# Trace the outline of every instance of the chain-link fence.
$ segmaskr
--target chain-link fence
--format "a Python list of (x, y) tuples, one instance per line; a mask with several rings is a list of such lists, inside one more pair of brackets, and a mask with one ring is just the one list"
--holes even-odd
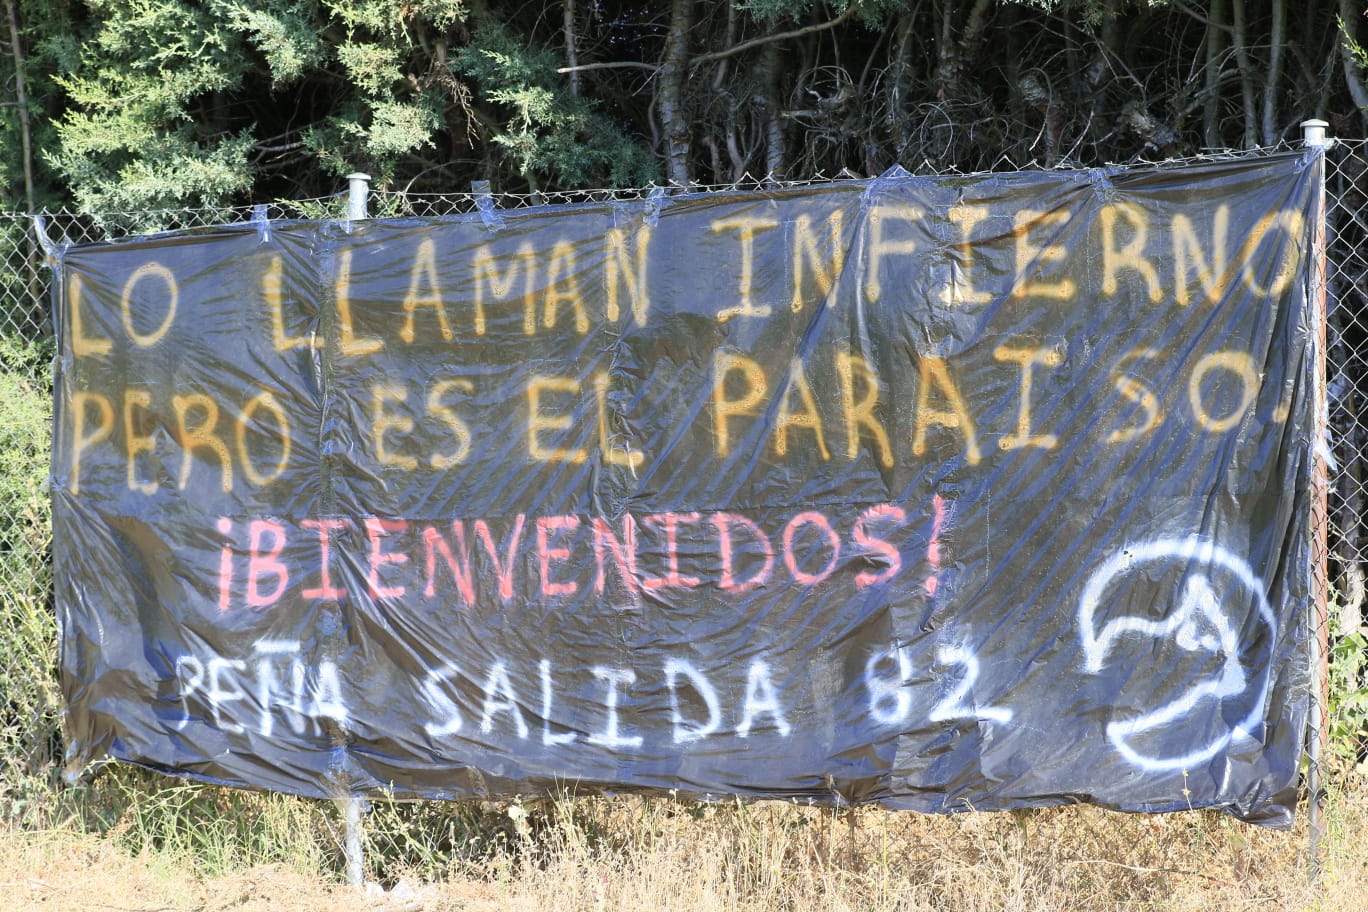
[[(54, 346), (49, 310), (45, 244), (86, 244), (154, 231), (218, 226), (265, 219), (342, 218), (347, 214), (347, 194), (335, 197), (240, 208), (152, 211), (100, 216), (50, 212), (37, 222), (26, 214), (0, 214), (0, 802), (14, 799), (15, 783), (42, 777), (60, 765), (59, 726), (60, 699), (55, 682), (56, 634), (51, 601), (51, 529), (47, 487), (51, 434), (51, 370)], [(1330, 582), (1335, 655), (1361, 654), (1365, 597), (1364, 563), (1368, 538), (1362, 519), (1368, 484), (1368, 141), (1340, 141), (1330, 150), (1327, 182), (1329, 413), (1331, 431)], [(433, 196), (378, 191), (368, 196), (371, 217), (453, 215), (494, 207), (507, 210), (548, 205), (635, 200), (668, 192), (665, 188), (494, 196), (477, 188), (469, 193)], [(1152, 845), (1137, 847), (1142, 864), (1171, 868), (1192, 845), (1166, 824)], [(872, 850), (888, 851), (889, 825), (856, 827), (857, 812), (837, 812), (850, 826), (841, 852)], [(826, 181), (820, 177), (800, 184), (757, 179), (720, 189), (765, 190)], [(1335, 684), (1342, 688), (1360, 688), (1361, 658), (1346, 664)], [(919, 840), (922, 824), (909, 822), (892, 835), (899, 841)], [(1042, 820), (1030, 834), (1021, 829), (1022, 842), (1047, 837), (1052, 821)], [(1115, 832), (1100, 824), (1093, 835), (1099, 845), (1115, 839)], [(1017, 823), (972, 824), (1010, 834)], [(970, 843), (982, 833), (965, 831)]]
[(1368, 468), (1368, 339), (1368, 141), (1340, 141), (1328, 157), (1327, 178), (1327, 313), (1329, 421), (1331, 430), (1333, 459), (1330, 510), (1332, 557), (1331, 580), (1338, 612), (1334, 620), (1341, 635), (1362, 633), (1365, 586), (1363, 566), (1368, 546), (1368, 533), (1363, 524)]

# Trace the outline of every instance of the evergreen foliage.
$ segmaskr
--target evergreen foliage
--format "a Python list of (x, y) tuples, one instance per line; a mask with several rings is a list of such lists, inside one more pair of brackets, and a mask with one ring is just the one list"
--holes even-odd
[(1295, 9), (1285, 0), (733, 0), (727, 2), (610, 0), (500, 4), (476, 0), (6, 0), (17, 27), (6, 44), (0, 125), (0, 183), (11, 207), (74, 205), (94, 213), (163, 206), (213, 206), (328, 195), (353, 170), (369, 171), (381, 186), (429, 192), (464, 190), (472, 180), (489, 180), (496, 191), (577, 189), (670, 180), (726, 184), (744, 175), (876, 174), (895, 163), (967, 169), (1073, 162), (1087, 165), (1269, 144), (1294, 137), (1301, 118), (1323, 116), (1344, 136), (1368, 129), (1368, 84), (1359, 34), (1364, 12), (1361, 0), (1311, 0)]

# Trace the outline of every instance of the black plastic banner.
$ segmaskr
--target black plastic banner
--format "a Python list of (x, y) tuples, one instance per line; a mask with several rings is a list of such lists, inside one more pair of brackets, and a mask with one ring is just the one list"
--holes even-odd
[(601, 789), (871, 802), (925, 812), (1084, 802), (1148, 812), (1211, 805), (1275, 826), (1290, 821), (1307, 707), (1317, 337), (1310, 280), (1322, 160), (1312, 152), (1173, 168), (877, 179), (763, 193), (694, 194), (444, 218), (251, 223), (64, 250), (58, 268), (59, 355), (53, 472), (56, 589), (72, 774), (107, 756), (191, 778), (316, 796), (375, 791), (457, 799)]

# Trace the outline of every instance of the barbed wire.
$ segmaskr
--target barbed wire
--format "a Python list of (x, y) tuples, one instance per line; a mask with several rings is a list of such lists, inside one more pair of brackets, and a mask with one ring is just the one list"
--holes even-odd
[[(409, 192), (402, 189), (372, 188), (368, 195), (370, 218), (444, 217), (474, 214), (489, 206), (501, 212), (592, 204), (634, 203), (654, 198), (673, 199), (715, 194), (783, 192), (830, 185), (878, 180), (879, 174), (861, 174), (845, 169), (835, 174), (820, 172), (801, 178), (746, 173), (726, 184), (654, 184), (632, 187), (502, 192), (479, 188), (438, 194)], [(244, 205), (171, 208), (87, 213), (64, 208), (38, 213), (52, 243), (76, 246), (163, 232), (222, 227), (264, 221), (347, 218), (347, 191), (332, 196)], [(1003, 152), (987, 170), (966, 170), (938, 165), (928, 159), (904, 167), (905, 173), (923, 177), (970, 177), (1002, 173), (1108, 171), (1135, 169), (1177, 169), (1203, 163), (1244, 160), (1299, 150), (1302, 145), (1287, 142), (1249, 150), (1217, 149), (1180, 157), (1140, 158), (1097, 166), (1066, 159), (1046, 166), (1036, 161), (1018, 161)], [(30, 219), (30, 215), (19, 212), (0, 212), (0, 221)]]

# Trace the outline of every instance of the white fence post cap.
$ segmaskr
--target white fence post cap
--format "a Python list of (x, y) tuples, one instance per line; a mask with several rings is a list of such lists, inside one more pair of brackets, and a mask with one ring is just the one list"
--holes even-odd
[(1315, 148), (1333, 145), (1335, 139), (1327, 137), (1328, 122), (1320, 119), (1309, 119), (1301, 122), (1302, 134), (1303, 141), (1307, 146)]

